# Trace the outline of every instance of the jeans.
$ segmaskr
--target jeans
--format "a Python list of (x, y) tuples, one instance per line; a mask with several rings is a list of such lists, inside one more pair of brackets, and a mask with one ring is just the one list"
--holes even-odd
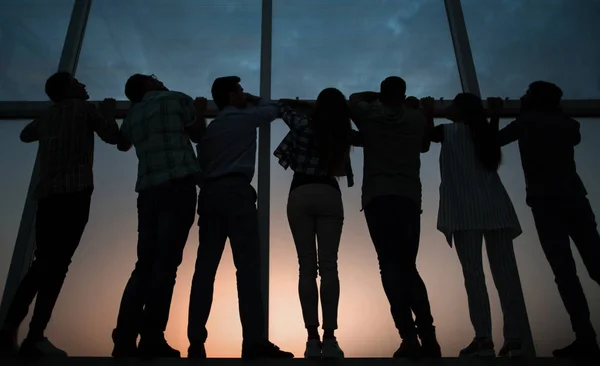
[(138, 229), (137, 262), (124, 291), (120, 306), (116, 329), (113, 335), (115, 342), (135, 340), (140, 333), (142, 337), (155, 338), (163, 337), (168, 320), (173, 292), (176, 280), (177, 270), (182, 261), (183, 251), (187, 241), (190, 229), (195, 219), (196, 195), (196, 182), (188, 177), (163, 184), (140, 192), (138, 198)]
[[(434, 328), (427, 291), (424, 283), (416, 267), (416, 261), (420, 239), (420, 208), (418, 204), (409, 198), (395, 195), (378, 196), (370, 202), (364, 209), (365, 216), (369, 230), (378, 258), (383, 287), (391, 307), (391, 313), (402, 340), (415, 340), (417, 336), (424, 338), (434, 338)], [(416, 319), (413, 319), (413, 311)]]
[(199, 231), (199, 244), (190, 297), (188, 328), (188, 337), (191, 344), (203, 344), (209, 335), (206, 326), (212, 304), (215, 276), (228, 237), (230, 241), (236, 272), (240, 319), (242, 324), (244, 341), (249, 342), (261, 341), (265, 334), (265, 314), (263, 305), (260, 278), (260, 246), (258, 226), (258, 214), (256, 206), (257, 193), (248, 181), (242, 177), (233, 176), (204, 182), (198, 197)]
[(92, 188), (79, 192), (53, 196), (39, 199), (36, 215), (36, 241), (35, 258), (27, 273), (20, 284), (6, 316), (4, 328), (16, 328), (20, 325), (27, 315), (30, 305), (37, 296), (32, 319), (30, 325), (29, 335), (37, 338), (42, 337), (50, 319), (70, 265), (72, 257), (78, 247), (89, 217)]
[(570, 237), (579, 251), (584, 264), (591, 278), (600, 284), (600, 236), (598, 232), (595, 217), (587, 197), (574, 197), (572, 198), (536, 199), (530, 199), (530, 203), (541, 246), (552, 269), (559, 292), (570, 318), (573, 330), (578, 339), (595, 340), (596, 335), (590, 320), (590, 310), (578, 276), (571, 249)]
[(320, 294), (323, 316), (323, 330), (335, 330), (338, 326), (337, 322), (340, 291), (340, 286), (338, 274), (338, 254), (344, 218), (343, 204), (340, 191), (327, 184), (307, 184), (298, 187), (291, 191), (288, 199), (287, 210), (288, 220), (296, 248), (299, 264), (299, 283), (298, 287), (303, 316), (306, 327), (319, 327), (318, 311), (319, 299), (319, 293), (316, 280), (318, 274), (321, 278)]

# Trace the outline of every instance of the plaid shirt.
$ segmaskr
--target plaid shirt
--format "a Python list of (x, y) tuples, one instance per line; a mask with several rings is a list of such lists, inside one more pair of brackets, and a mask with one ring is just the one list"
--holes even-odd
[[(290, 131), (285, 137), (275, 151), (274, 154), (279, 160), (279, 164), (286, 169), (290, 168), (295, 172), (311, 175), (326, 176), (327, 172), (321, 164), (313, 132), (309, 125), (309, 120), (308, 116), (297, 114), (291, 107), (283, 105), (281, 111), (281, 117), (285, 123), (289, 126)], [(346, 169), (346, 175), (349, 188), (354, 185), (354, 177), (350, 161), (347, 162)], [(357, 133), (355, 130), (350, 133)]]
[(80, 99), (70, 99), (54, 105), (47, 110), (41, 117), (28, 124), (21, 133), (21, 140), (25, 142), (39, 141), (38, 158), (40, 170), (39, 180), (34, 191), (35, 198), (42, 198), (50, 196), (78, 192), (93, 187), (94, 131), (105, 142), (115, 145), (118, 140), (119, 132), (117, 123), (113, 120), (105, 119), (93, 104)]
[(145, 189), (159, 185), (175, 179), (197, 174), (201, 171), (199, 163), (189, 137), (185, 130), (186, 126), (194, 122), (196, 117), (196, 111), (193, 99), (183, 93), (171, 91), (157, 91), (147, 93), (142, 101), (133, 105), (121, 127), (121, 139), (132, 143), (135, 148), (139, 161), (138, 168), (138, 176), (135, 190), (139, 192)]

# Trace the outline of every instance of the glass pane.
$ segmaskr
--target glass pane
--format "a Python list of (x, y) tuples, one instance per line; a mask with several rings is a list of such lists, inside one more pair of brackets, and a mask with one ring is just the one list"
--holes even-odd
[(0, 100), (16, 101), (20, 100), (35, 101), (48, 99), (44, 91), (44, 85), (47, 77), (57, 70), (73, 6), (73, 0), (3, 0), (0, 4)]
[(303, 99), (315, 99), (324, 87), (336, 87), (346, 94), (359, 91), (379, 89), (380, 82), (387, 76), (397, 75), (406, 79), (409, 94), (419, 96), (453, 97), (461, 88), (443, 2), (435, 0), (414, 1), (410, 0), (375, 0), (371, 1), (355, 0), (275, 0), (273, 6), (272, 96), (276, 98), (299, 97)]
[(128, 77), (135, 73), (155, 74), (168, 87), (194, 96), (201, 95), (211, 99), (210, 90), (213, 80), (218, 76), (235, 75), (242, 77), (242, 84), (249, 93), (259, 94), (261, 0), (237, 0), (224, 2), (216, 0), (176, 0), (172, 1), (156, 0), (105, 0), (93, 2), (78, 69), (78, 76), (87, 86), (92, 100), (109, 97), (124, 99), (124, 86)]
[[(354, 148), (351, 156), (357, 186), (347, 189), (345, 179), (340, 182), (344, 201), (345, 219), (338, 263), (341, 291), (337, 337), (347, 357), (390, 357), (398, 346), (400, 340), (390, 315), (389, 304), (382, 289), (377, 259), (360, 205), (363, 158), (361, 148)], [(469, 314), (462, 270), (454, 250), (448, 246), (444, 237), (437, 229), (440, 176), (439, 171), (439, 145), (433, 144), (430, 151), (422, 156), (423, 209), (421, 243), (417, 266), (427, 286), (438, 336), (445, 357), (453, 357), (472, 340), (473, 334)], [(504, 155), (500, 175), (514, 204), (524, 232), (515, 242), (515, 249), (538, 356), (549, 357), (553, 349), (564, 346), (572, 340), (569, 321), (559, 296), (550, 268), (540, 247), (531, 212), (525, 203), (525, 186), (517, 144), (512, 144), (503, 149)], [(306, 337), (298, 295), (298, 260), (287, 220), (286, 205), (293, 172), (282, 169), (276, 158), (272, 156), (271, 221), (271, 339), (283, 348), (302, 356)], [(593, 157), (600, 153), (593, 140), (600, 135), (600, 119), (586, 119), (581, 121), (583, 142), (577, 149), (578, 170), (589, 191), (589, 198), (596, 212), (600, 212), (600, 188), (592, 183), (600, 179)], [(500, 345), (504, 342), (502, 331), (503, 319), (499, 301), (484, 250), (484, 266), (493, 316), (495, 344)], [(600, 300), (596, 284), (586, 274), (580, 276), (592, 310), (598, 308)], [(272, 151), (276, 148), (288, 130), (283, 122), (275, 121), (272, 132)], [(586, 273), (579, 254), (574, 250), (577, 265), (581, 273)], [(596, 328), (600, 327), (600, 313), (592, 312), (592, 321)], [(448, 122), (437, 119), (436, 124)]]
[[(47, 332), (48, 337), (59, 347), (63, 347), (72, 356), (109, 356), (112, 349), (111, 332), (115, 325), (119, 305), (123, 290), (136, 261), (137, 228), (136, 194), (134, 190), (137, 174), (137, 159), (134, 151), (122, 153), (96, 138), (95, 167), (95, 188), (92, 198), (90, 218), (80, 245), (75, 255)], [(0, 223), (0, 282), (3, 289), (13, 248), (36, 151), (36, 146), (19, 143), (18, 136), (25, 122), (0, 122), (0, 135), (3, 139), (0, 149), (0, 169), (11, 172), (10, 179), (0, 180), (0, 190), (3, 204), (0, 208), (0, 214), (3, 219)], [(211, 357), (239, 357), (241, 337), (241, 327), (238, 314), (235, 270), (229, 245), (227, 245), (215, 282), (215, 295), (208, 327), (210, 334), (207, 344)], [(189, 297), (198, 241), (198, 229), (195, 224), (191, 229), (183, 261), (178, 272), (178, 280), (172, 302), (171, 315), (166, 335), (171, 345), (181, 350), (184, 356), (189, 345), (187, 338), (187, 321)], [(30, 315), (23, 324), (21, 336), (25, 337)], [(257, 189), (256, 178), (252, 184)], [(19, 156), (18, 161), (9, 157)]]
[(600, 11), (600, 2), (596, 0), (581, 0), (575, 1), (561, 0), (497, 1), (487, 2), (476, 0), (462, 0), (464, 14), (482, 95), (487, 96), (520, 97), (531, 82), (537, 80), (544, 80), (556, 83), (561, 86), (567, 99), (591, 99), (600, 97), (600, 73), (597, 66), (600, 62), (600, 25), (597, 21), (597, 15)]
[(0, 171), (7, 172), (0, 181), (0, 218), (0, 297), (4, 290), (9, 267), (17, 237), (19, 226), (35, 161), (37, 150), (37, 144), (27, 144), (20, 141), (19, 134), (29, 121), (17, 120), (18, 121), (0, 120)]

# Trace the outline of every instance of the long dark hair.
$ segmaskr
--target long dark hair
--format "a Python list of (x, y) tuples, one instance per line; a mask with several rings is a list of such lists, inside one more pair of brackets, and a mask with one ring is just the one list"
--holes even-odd
[(322, 167), (326, 169), (328, 175), (336, 177), (345, 175), (345, 168), (346, 164), (349, 160), (350, 142), (350, 135), (351, 125), (349, 108), (344, 94), (336, 88), (326, 88), (320, 92), (317, 98), (316, 107), (311, 117), (311, 128), (315, 134), (315, 141)]
[(460, 93), (454, 98), (453, 103), (458, 119), (464, 122), (469, 128), (476, 152), (477, 156), (485, 168), (491, 171), (497, 171), (500, 165), (502, 158), (501, 148), (498, 142), (497, 135), (497, 128), (491, 125), (488, 120), (482, 101), (478, 96), (470, 93)]

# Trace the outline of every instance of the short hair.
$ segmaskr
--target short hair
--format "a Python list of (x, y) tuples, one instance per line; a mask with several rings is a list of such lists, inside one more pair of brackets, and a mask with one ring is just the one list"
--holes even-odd
[(73, 79), (72, 75), (68, 72), (57, 72), (48, 78), (45, 84), (45, 92), (52, 102), (57, 103), (62, 101), (67, 97), (67, 93), (71, 85)]
[(529, 85), (529, 96), (532, 106), (537, 107), (558, 107), (562, 99), (563, 93), (562, 89), (555, 84), (549, 82), (543, 81), (535, 81)]
[(410, 108), (419, 109), (420, 105), (420, 101), (417, 97), (413, 96), (410, 96), (405, 99), (405, 105)]
[(125, 95), (132, 103), (136, 103), (140, 102), (143, 98), (146, 92), (145, 85), (148, 79), (148, 76), (141, 74), (135, 74), (128, 78), (125, 87)]
[(238, 84), (241, 82), (241, 78), (237, 76), (228, 76), (224, 77), (220, 77), (214, 80), (211, 90), (212, 97), (218, 109), (221, 110), (225, 108), (229, 103), (229, 97), (230, 93), (235, 92)]
[(399, 77), (395, 76), (390, 76), (381, 82), (380, 91), (381, 96), (386, 100), (392, 100), (392, 99), (404, 96), (406, 92), (406, 84), (405, 80)]

